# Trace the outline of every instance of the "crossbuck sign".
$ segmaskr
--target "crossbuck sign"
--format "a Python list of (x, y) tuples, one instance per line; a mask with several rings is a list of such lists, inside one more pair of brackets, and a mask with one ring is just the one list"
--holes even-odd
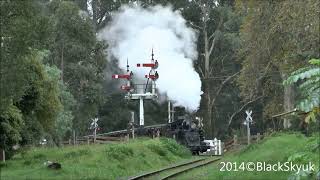
[(250, 110), (246, 110), (246, 114), (247, 116), (245, 122), (243, 124), (247, 126), (247, 136), (248, 146), (250, 143), (250, 137), (251, 139), (250, 135), (251, 137), (250, 130), (250, 124), (254, 123), (253, 122), (252, 115), (251, 117), (252, 113), (252, 110), (248, 111)]
[(246, 111), (246, 115), (247, 115), (245, 123), (246, 126), (246, 123), (253, 123), (252, 116), (251, 117), (252, 113), (252, 110), (248, 111), (247, 109)]

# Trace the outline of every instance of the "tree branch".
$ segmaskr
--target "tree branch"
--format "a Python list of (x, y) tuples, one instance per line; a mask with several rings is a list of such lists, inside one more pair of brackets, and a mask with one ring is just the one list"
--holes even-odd
[(229, 119), (228, 126), (230, 126), (232, 121), (235, 116), (239, 113), (248, 105), (258, 100), (264, 96), (260, 96), (256, 98), (250, 101), (249, 101), (242, 106), (239, 110), (233, 113)]
[(232, 79), (233, 77), (237, 76), (240, 72), (240, 71), (230, 76), (223, 81), (218, 90), (217, 90), (213, 100), (211, 102), (213, 107), (213, 103), (214, 104), (217, 97), (220, 93), (226, 83)]
[(220, 29), (223, 23), (223, 19), (224, 20), (222, 16), (220, 14), (220, 18), (219, 23), (215, 31), (209, 36), (208, 40), (210, 43), (210, 38), (211, 40), (214, 36), (214, 38), (211, 43), (211, 46), (209, 51), (209, 55), (210, 55), (214, 47), (217, 37), (216, 35), (217, 33)]
[(204, 79), (205, 76), (200, 65), (196, 66), (198, 67), (198, 71), (200, 72), (201, 77), (203, 77)]
[(216, 39), (218, 37), (214, 36), (216, 37), (212, 40), (211, 44), (208, 55), (209, 55), (209, 58), (211, 54), (215, 45)]
[(198, 30), (202, 30), (203, 28), (199, 26), (192, 23), (193, 22), (188, 22), (189, 25), (193, 27), (193, 28)]
[(214, 37), (215, 33), (214, 31), (209, 37), (208, 39), (209, 41)]

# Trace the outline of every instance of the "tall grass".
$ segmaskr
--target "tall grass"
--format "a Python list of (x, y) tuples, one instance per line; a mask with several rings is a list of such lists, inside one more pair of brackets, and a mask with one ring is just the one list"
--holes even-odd
[(311, 137), (306, 137), (302, 134), (289, 132), (290, 133), (278, 133), (266, 138), (259, 143), (251, 145), (235, 153), (224, 156), (222, 161), (225, 162), (237, 163), (238, 167), (243, 162), (265, 162), (269, 164), (275, 164), (279, 162), (292, 162), (295, 164), (305, 164), (312, 162), (316, 167), (316, 171), (309, 174), (304, 174), (307, 176), (300, 176), (291, 171), (286, 172), (274, 171), (267, 172), (257, 171), (242, 171), (241, 169), (238, 171), (220, 171), (222, 163), (215, 164), (189, 172), (177, 179), (225, 179), (248, 180), (248, 179), (257, 180), (299, 179), (314, 179), (319, 170), (320, 151), (319, 142), (319, 134), (315, 134)]
[[(89, 145), (73, 146), (61, 148), (32, 148), (26, 152), (17, 154), (2, 167), (1, 172), (1, 179), (87, 179), (115, 179), (120, 177), (124, 177), (141, 173), (143, 171), (148, 171), (152, 169), (156, 169), (191, 157), (189, 150), (182, 146), (177, 144), (174, 140), (168, 139), (138, 139), (130, 142), (100, 145)], [(62, 164), (62, 169), (58, 170), (52, 170), (45, 167), (43, 163), (48, 160), (58, 162)]]

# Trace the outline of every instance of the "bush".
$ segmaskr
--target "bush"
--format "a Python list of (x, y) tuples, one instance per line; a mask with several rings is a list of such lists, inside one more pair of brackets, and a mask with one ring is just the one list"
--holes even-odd
[(108, 157), (115, 159), (120, 161), (128, 157), (129, 156), (133, 156), (134, 153), (132, 148), (130, 148), (123, 144), (119, 145), (115, 145), (108, 147), (107, 147), (105, 151)]
[(153, 152), (154, 152), (159, 155), (164, 157), (165, 155), (166, 157), (167, 153), (166, 149), (162, 146), (161, 146), (158, 144), (148, 144), (147, 147)]
[(171, 139), (162, 138), (160, 142), (164, 144), (166, 149), (167, 149), (173, 154), (180, 157), (186, 157), (191, 155), (190, 151), (185, 147), (178, 144), (177, 144), (175, 140)]

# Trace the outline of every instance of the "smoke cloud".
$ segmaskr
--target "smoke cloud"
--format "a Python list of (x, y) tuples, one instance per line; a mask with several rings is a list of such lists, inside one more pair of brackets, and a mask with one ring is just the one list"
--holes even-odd
[[(145, 9), (138, 5), (134, 6), (122, 6), (119, 11), (115, 13), (110, 23), (98, 35), (101, 39), (106, 40), (109, 46), (108, 53), (118, 59), (120, 68), (125, 69), (127, 58), (129, 59), (129, 64), (135, 76), (143, 77), (149, 72), (150, 68), (137, 68), (136, 63), (150, 63), (151, 55), (151, 49), (154, 48), (155, 59), (159, 61), (159, 66), (157, 70), (159, 74), (159, 78), (157, 81), (157, 87), (160, 93), (166, 93), (170, 100), (174, 100), (177, 105), (182, 105), (186, 107), (190, 110), (196, 110), (199, 105), (202, 92), (200, 77), (193, 67), (193, 62), (197, 57), (197, 53), (196, 46), (197, 36), (193, 29), (186, 26), (186, 21), (178, 11), (173, 11), (171, 7), (156, 6)], [(147, 82), (144, 78), (143, 82)]]

